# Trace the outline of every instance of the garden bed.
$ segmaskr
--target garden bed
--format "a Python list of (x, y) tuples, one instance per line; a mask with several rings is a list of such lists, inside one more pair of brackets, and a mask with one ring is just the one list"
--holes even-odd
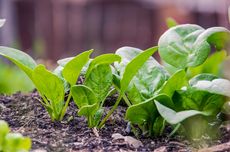
[[(0, 95), (0, 119), (6, 120), (9, 124), (13, 132), (18, 132), (30, 137), (32, 140), (32, 150), (55, 151), (55, 152), (64, 151), (98, 151), (102, 150), (107, 151), (152, 151), (156, 149), (159, 151), (190, 151), (194, 150), (189, 142), (179, 136), (176, 136), (172, 138), (167, 138), (167, 135), (156, 139), (152, 139), (145, 137), (140, 137), (137, 141), (135, 136), (127, 130), (127, 122), (123, 119), (126, 107), (120, 106), (110, 118), (103, 129), (99, 130), (91, 129), (87, 127), (86, 118), (77, 116), (77, 108), (73, 102), (70, 102), (69, 110), (68, 111), (62, 122), (51, 122), (50, 118), (46, 111), (38, 100), (39, 96), (35, 91), (34, 93), (26, 94), (17, 93), (11, 96)], [(213, 141), (204, 146), (206, 147), (210, 146), (209, 144), (216, 145), (229, 142), (230, 140), (230, 130), (226, 127), (222, 127), (221, 132), (221, 139)], [(229, 151), (229, 144), (226, 144), (221, 147), (225, 146), (221, 151)], [(128, 140), (121, 138), (119, 134), (134, 138), (128, 138)], [(107, 99), (113, 102), (114, 98)]]

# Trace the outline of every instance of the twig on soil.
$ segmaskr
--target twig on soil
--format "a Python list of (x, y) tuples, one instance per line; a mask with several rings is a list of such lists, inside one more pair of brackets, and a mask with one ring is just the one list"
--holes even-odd
[(225, 151), (230, 150), (230, 142), (226, 142), (228, 143), (225, 143), (214, 146), (208, 148), (204, 148), (200, 150), (197, 151), (200, 152), (210, 152)]

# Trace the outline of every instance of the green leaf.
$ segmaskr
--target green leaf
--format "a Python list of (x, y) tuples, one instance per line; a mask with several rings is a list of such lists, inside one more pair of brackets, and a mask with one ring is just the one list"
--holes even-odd
[(180, 90), (182, 87), (187, 86), (188, 86), (188, 82), (186, 78), (186, 74), (184, 70), (180, 70), (178, 71), (169, 78), (163, 86), (160, 91), (160, 93), (164, 93), (168, 95), (170, 97), (172, 97), (174, 93), (176, 90)]
[(89, 65), (88, 69), (86, 73), (86, 77), (85, 75), (86, 79), (90, 74), (93, 68), (94, 68), (98, 65), (103, 64), (108, 64), (106, 65), (113, 64), (111, 63), (118, 61), (116, 62), (120, 62), (121, 61), (121, 57), (119, 55), (113, 54), (105, 54), (98, 56), (92, 60), (92, 61)]
[(173, 125), (177, 124), (181, 122), (186, 119), (196, 115), (204, 115), (206, 116), (211, 115), (207, 112), (203, 112), (195, 110), (189, 110), (177, 112), (165, 106), (159, 102), (155, 100), (155, 103), (158, 111), (163, 118), (169, 123)]
[(216, 77), (210, 74), (201, 74), (191, 79), (190, 84), (192, 87), (198, 90), (207, 91), (207, 92), (221, 95), (225, 96), (230, 97), (230, 81), (226, 79), (218, 78), (214, 78)]
[(64, 86), (63, 82), (59, 77), (47, 70), (46, 69), (43, 65), (38, 65), (34, 70), (32, 77), (33, 77), (34, 83), (36, 87), (40, 94), (45, 96), (50, 102), (50, 104), (54, 111), (56, 116), (55, 115), (56, 119), (59, 115), (63, 107), (64, 101)]
[(113, 77), (112, 72), (110, 66), (111, 65), (103, 64), (101, 65), (99, 65), (90, 70), (91, 71), (86, 79), (84, 84), (90, 88), (91, 88), (94, 93), (96, 97), (99, 102), (104, 100), (106, 97), (109, 91), (111, 86), (112, 86)]
[(27, 74), (29, 78), (32, 78), (32, 71), (36, 66), (36, 62), (27, 54), (21, 51), (15, 49), (2, 46), (0, 46), (0, 55), (4, 56), (5, 57), (14, 63), (22, 70)]
[(225, 60), (227, 58), (227, 54), (226, 51), (222, 50), (223, 51), (213, 53), (203, 64), (197, 67), (191, 67), (189, 68), (187, 74), (188, 72), (188, 77), (190, 78), (202, 73), (209, 73), (214, 75), (221, 76), (223, 75), (223, 69), (222, 64)]
[(129, 107), (128, 108), (126, 112), (125, 119), (129, 120), (130, 122), (134, 124), (138, 124), (142, 125), (146, 123), (153, 123), (153, 122), (157, 116), (157, 111), (153, 101), (155, 100), (153, 99), (148, 99), (150, 100), (133, 105)]
[(160, 38), (158, 44), (159, 48), (159, 52), (162, 59), (169, 64), (177, 68), (181, 68), (183, 69), (189, 67), (194, 67), (202, 64), (207, 58), (209, 54), (211, 49), (211, 45), (215, 46), (217, 50), (223, 49), (228, 41), (229, 41), (230, 36), (230, 32), (226, 29), (225, 28), (217, 27), (210, 28), (206, 30), (201, 27), (197, 25), (189, 24), (185, 24), (183, 25), (179, 25), (171, 28), (164, 33)]
[(86, 116), (88, 119), (88, 126), (91, 127), (95, 127), (100, 119), (96, 117), (94, 117), (95, 115), (98, 116), (97, 111), (98, 113), (99, 108), (99, 104), (95, 95), (93, 91), (88, 87), (84, 85), (75, 85), (71, 87), (71, 93), (73, 97), (75, 103), (78, 107), (79, 108), (78, 115), (82, 116)]
[[(132, 103), (133, 104), (139, 103), (153, 96), (153, 93), (162, 86), (164, 82), (168, 79), (168, 75), (166, 71), (161, 66), (153, 57), (149, 57), (149, 59), (145, 62), (132, 79), (126, 92), (127, 92), (128, 97)], [(119, 63), (115, 63), (115, 67), (117, 71), (120, 75), (123, 75), (124, 71), (127, 66), (136, 56), (141, 54), (143, 51), (139, 49), (130, 47), (124, 47), (117, 50), (116, 53), (122, 57), (122, 61)]]
[(82, 69), (87, 63), (89, 61), (89, 57), (93, 50), (88, 50), (90, 51), (86, 51), (80, 54), (75, 57), (65, 65), (63, 70), (62, 72), (63, 76), (66, 80), (66, 81), (70, 83), (70, 85), (72, 85), (76, 84), (78, 78)]
[(121, 78), (121, 79), (120, 83), (121, 87), (120, 89), (123, 94), (127, 89), (129, 85), (130, 82), (137, 73), (138, 71), (151, 56), (152, 54), (153, 56), (153, 53), (157, 51), (157, 47), (152, 47), (154, 48), (151, 48), (139, 54), (128, 63)]
[(6, 20), (4, 19), (0, 19), (0, 28), (4, 25)]
[(75, 85), (71, 87), (71, 91), (74, 101), (79, 108), (80, 108), (86, 105), (94, 105), (92, 104), (97, 103), (97, 99), (93, 91), (88, 87), (84, 85)]
[(166, 20), (167, 27), (170, 28), (171, 28), (178, 25), (178, 24), (175, 19), (171, 18), (172, 17), (168, 17)]

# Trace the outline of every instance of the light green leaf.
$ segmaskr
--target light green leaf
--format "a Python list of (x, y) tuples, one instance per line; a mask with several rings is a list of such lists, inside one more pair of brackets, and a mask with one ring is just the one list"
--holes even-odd
[(70, 83), (70, 85), (72, 85), (76, 84), (78, 78), (82, 69), (87, 63), (89, 61), (89, 57), (93, 50), (89, 50), (91, 51), (86, 51), (80, 54), (75, 57), (65, 65), (63, 70), (62, 72), (63, 76), (66, 80), (66, 81)]
[(175, 67), (184, 69), (185, 68), (190, 67), (194, 67), (202, 64), (207, 58), (209, 54), (211, 49), (211, 45), (215, 46), (217, 50), (223, 49), (229, 40), (230, 36), (230, 32), (225, 28), (220, 27), (216, 27), (210, 28), (206, 30), (201, 27), (197, 25), (189, 24), (185, 24), (183, 25), (179, 25), (171, 28), (164, 33), (160, 38), (158, 44), (159, 48), (159, 52), (162, 59), (169, 64)]
[(187, 86), (188, 86), (188, 81), (186, 79), (186, 74), (184, 70), (180, 70), (178, 71), (169, 78), (163, 86), (160, 91), (160, 93), (164, 93), (168, 95), (170, 97), (172, 97), (174, 93), (176, 90), (180, 90), (182, 87)]
[(37, 65), (35, 61), (27, 54), (21, 51), (15, 49), (2, 46), (0, 46), (0, 55), (1, 55), (12, 61), (14, 63), (22, 70), (27, 74), (29, 78), (32, 78), (32, 71), (36, 66)]
[(104, 100), (107, 95), (109, 91), (111, 86), (112, 86), (113, 77), (112, 72), (110, 66), (111, 65), (103, 64), (101, 65), (99, 65), (90, 70), (91, 71), (86, 79), (84, 83), (85, 85), (92, 89), (92, 90), (96, 96), (97, 100), (98, 101), (100, 102)]
[(64, 86), (63, 82), (59, 77), (47, 70), (46, 69), (43, 65), (38, 65), (34, 70), (32, 76), (35, 85), (40, 94), (45, 96), (50, 102), (51, 106), (58, 116), (58, 113), (59, 115), (61, 111), (63, 106), (64, 101)]
[(0, 19), (0, 28), (4, 25), (6, 20), (4, 19)]
[(222, 50), (223, 51), (213, 53), (203, 64), (197, 67), (192, 67), (188, 68), (188, 77), (190, 78), (202, 73), (209, 73), (214, 75), (221, 76), (223, 75), (223, 69), (222, 64), (225, 60), (226, 58), (227, 60), (227, 55), (226, 51)]
[(207, 116), (210, 114), (207, 112), (203, 112), (195, 110), (189, 110), (177, 112), (165, 106), (159, 102), (155, 100), (155, 103), (158, 111), (163, 118), (169, 123), (173, 125), (177, 124), (181, 122), (186, 119), (196, 115), (203, 115)]
[(129, 120), (130, 122), (134, 124), (138, 124), (142, 125), (146, 123), (153, 123), (155, 119), (157, 116), (157, 111), (153, 101), (155, 100), (153, 99), (148, 99), (150, 100), (133, 105), (129, 107), (128, 108), (126, 112), (125, 119)]
[[(126, 92), (130, 100), (133, 104), (139, 103), (153, 96), (153, 93), (162, 86), (164, 82), (168, 79), (168, 75), (166, 71), (163, 68), (153, 57), (149, 57), (149, 59), (145, 62), (132, 79)], [(122, 57), (122, 61), (119, 63), (115, 63), (115, 67), (119, 74), (122, 76), (127, 65), (138, 55), (142, 53), (143, 53), (143, 51), (139, 49), (130, 47), (124, 47), (117, 50), (116, 53)]]
[(96, 102), (97, 104), (97, 99), (93, 91), (88, 87), (84, 85), (75, 85), (71, 87), (71, 93), (73, 97), (75, 104), (80, 108), (85, 107), (83, 106), (94, 105)]
[(124, 93), (127, 89), (129, 85), (130, 82), (137, 73), (138, 71), (151, 56), (152, 54), (153, 56), (153, 53), (157, 51), (157, 47), (152, 47), (154, 48), (151, 48), (141, 53), (131, 60), (127, 65), (121, 78), (121, 83), (120, 81), (121, 89), (120, 87), (121, 92), (123, 92)]
[(207, 92), (221, 95), (225, 96), (230, 97), (230, 81), (226, 79), (218, 78), (216, 78), (210, 74), (202, 74), (197, 76), (192, 79), (191, 78), (190, 84), (192, 87), (198, 90), (207, 91)]
[(92, 60), (92, 61), (89, 65), (88, 69), (86, 73), (86, 76), (85, 77), (87, 78), (91, 72), (93, 68), (94, 68), (98, 65), (103, 64), (108, 64), (106, 65), (113, 64), (111, 63), (118, 61), (116, 62), (120, 62), (121, 61), (121, 57), (119, 55), (113, 54), (105, 54), (98, 56)]

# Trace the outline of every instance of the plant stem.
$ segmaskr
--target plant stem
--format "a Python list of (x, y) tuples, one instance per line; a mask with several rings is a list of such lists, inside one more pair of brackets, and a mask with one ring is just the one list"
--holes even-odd
[(131, 104), (129, 100), (125, 94), (124, 93), (123, 98), (124, 100), (128, 106), (131, 106)]
[(72, 95), (71, 94), (71, 90), (66, 101), (65, 105), (63, 109), (59, 120), (63, 120), (63, 118), (65, 114), (70, 101)]
[(110, 116), (115, 110), (119, 104), (121, 99), (122, 99), (123, 93), (120, 93), (114, 105), (111, 110), (110, 110), (106, 116), (100, 123), (98, 127), (98, 128), (102, 128), (102, 127)]

